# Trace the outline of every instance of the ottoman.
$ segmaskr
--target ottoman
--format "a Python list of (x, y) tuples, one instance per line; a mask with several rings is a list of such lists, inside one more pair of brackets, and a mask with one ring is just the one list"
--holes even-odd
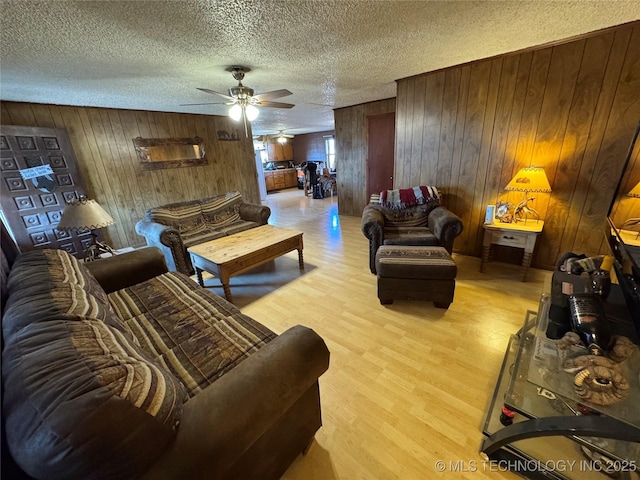
[(445, 248), (437, 246), (422, 246), (382, 245), (377, 250), (375, 260), (377, 275), (378, 298), (381, 304), (391, 304), (396, 299), (415, 299), (432, 301), (437, 308), (448, 308), (453, 300), (457, 268), (455, 263)]

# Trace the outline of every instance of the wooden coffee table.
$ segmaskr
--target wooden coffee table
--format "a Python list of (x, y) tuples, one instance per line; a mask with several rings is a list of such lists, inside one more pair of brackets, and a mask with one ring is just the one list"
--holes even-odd
[(232, 298), (229, 285), (230, 277), (247, 271), (296, 249), (298, 250), (299, 268), (304, 270), (302, 232), (268, 225), (254, 228), (187, 248), (195, 269), (199, 285), (204, 286), (201, 272), (205, 271), (219, 278), (223, 286), (226, 299), (231, 302)]

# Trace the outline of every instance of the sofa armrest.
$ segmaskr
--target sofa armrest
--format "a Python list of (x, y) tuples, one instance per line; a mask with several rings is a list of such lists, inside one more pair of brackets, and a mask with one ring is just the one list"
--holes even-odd
[(263, 205), (247, 203), (242, 203), (239, 210), (239, 214), (242, 219), (246, 221), (251, 221), (259, 223), (261, 225), (267, 224), (271, 211), (269, 207)]
[(167, 272), (168, 271), (164, 256), (158, 248), (152, 247), (148, 247), (86, 263), (85, 265), (103, 288), (107, 294), (108, 293), (137, 284)]
[(185, 246), (179, 232), (176, 228), (164, 225), (153, 221), (149, 219), (144, 219), (136, 222), (135, 229), (138, 234), (145, 237), (147, 245), (157, 247), (163, 252), (169, 270), (181, 272), (187, 275), (193, 274), (193, 268)]
[(430, 212), (428, 218), (428, 226), (430, 230), (438, 239), (440, 246), (444, 247), (449, 253), (452, 253), (453, 243), (454, 239), (462, 232), (463, 227), (461, 219), (443, 206), (439, 206)]
[(180, 238), (178, 230), (173, 227), (161, 224), (145, 218), (145, 219), (138, 221), (135, 226), (136, 233), (146, 238), (150, 245), (153, 244), (161, 244), (170, 247), (175, 241), (173, 237), (175, 235)]
[(311, 329), (298, 325), (286, 331), (184, 404), (179, 430), (175, 441), (143, 477), (147, 479), (223, 478), (225, 473), (241, 456), (256, 441), (308, 390), (327, 369), (329, 364), (329, 352), (323, 340)]
[(365, 237), (369, 239), (369, 248), (370, 270), (372, 273), (376, 273), (375, 266), (375, 255), (378, 249), (383, 242), (384, 238), (384, 229), (385, 221), (384, 216), (380, 210), (370, 205), (366, 205), (363, 210), (361, 222), (361, 229)]
[(378, 231), (383, 231), (385, 223), (384, 216), (380, 210), (370, 205), (366, 205), (363, 210), (361, 224), (361, 228), (363, 233), (367, 238), (371, 239), (376, 236)]

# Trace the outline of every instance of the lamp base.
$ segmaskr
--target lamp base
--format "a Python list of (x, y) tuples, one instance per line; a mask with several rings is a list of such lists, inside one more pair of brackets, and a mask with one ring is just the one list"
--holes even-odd
[(107, 253), (112, 255), (116, 255), (116, 252), (108, 245), (104, 243), (97, 241), (97, 235), (91, 231), (92, 240), (91, 244), (87, 248), (83, 258), (84, 262), (89, 262), (94, 261), (100, 259), (100, 255)]
[(531, 207), (528, 206), (528, 202), (535, 200), (535, 197), (528, 197), (528, 192), (525, 192), (524, 199), (515, 207), (514, 212), (514, 224), (523, 219), (519, 218), (524, 214), (525, 218), (524, 220), (525, 226), (529, 215), (536, 217), (536, 223), (539, 219), (539, 215), (537, 211)]

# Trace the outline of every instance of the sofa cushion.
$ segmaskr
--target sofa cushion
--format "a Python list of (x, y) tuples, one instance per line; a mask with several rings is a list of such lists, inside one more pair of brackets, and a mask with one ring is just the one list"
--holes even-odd
[(437, 237), (426, 227), (390, 227), (385, 229), (383, 245), (413, 245), (434, 246), (438, 246), (439, 244)]
[(230, 370), (242, 360), (262, 347), (274, 338), (275, 334), (261, 324), (242, 314), (234, 305), (198, 286), (187, 276), (177, 272), (169, 272), (137, 285), (109, 294), (112, 305), (138, 338), (141, 345), (153, 358), (160, 362), (177, 377), (181, 379), (191, 397)]
[(207, 198), (200, 200), (203, 217), (206, 223), (217, 226), (222, 227), (238, 221), (240, 218), (239, 212), (243, 199), (240, 193), (236, 192), (228, 192), (225, 194)]
[(210, 224), (203, 223), (201, 226), (193, 230), (186, 232), (181, 235), (183, 243), (186, 248), (225, 236), (225, 232), (211, 228)]
[[(108, 299), (103, 289), (83, 264), (63, 250), (53, 249), (41, 249), (23, 253), (18, 256), (12, 268), (8, 283), (9, 295), (15, 287), (21, 291), (26, 288), (35, 287), (42, 289), (51, 288), (61, 282), (75, 283), (108, 306)], [(42, 269), (43, 265), (47, 267)]]
[(213, 227), (214, 231), (222, 233), (225, 235), (230, 235), (254, 228), (260, 226), (260, 224), (255, 222), (242, 220), (241, 219), (229, 224), (217, 225)]
[[(118, 317), (131, 326), (131, 320), (151, 312), (156, 319), (163, 319), (173, 328), (177, 323), (172, 316), (185, 310), (181, 315), (189, 319), (192, 314), (205, 319), (219, 317), (224, 317), (241, 312), (236, 306), (200, 287), (186, 275), (179, 272), (168, 272), (144, 282), (110, 293), (108, 298)], [(144, 343), (140, 344), (155, 356), (159, 353), (155, 350), (147, 348)], [(133, 329), (134, 335), (139, 336), (140, 332)]]
[(53, 479), (133, 478), (146, 470), (174, 437), (185, 397), (182, 385), (173, 376), (151, 361), (141, 349), (130, 342), (117, 330), (97, 320), (34, 322), (21, 330), (6, 344), (3, 353), (3, 383), (12, 387), (4, 389), (3, 414), (6, 420), (7, 441), (12, 455), (23, 470), (33, 477)]
[(458, 271), (455, 263), (444, 247), (417, 246), (381, 246), (376, 253), (376, 270), (379, 278), (419, 279), (454, 280)]
[(440, 205), (436, 199), (423, 204), (401, 209), (395, 209), (379, 207), (385, 218), (385, 229), (389, 226), (403, 227), (422, 226), (426, 226), (428, 222), (428, 216), (431, 211)]
[(2, 323), (3, 334), (5, 342), (9, 340), (21, 330), (31, 324), (62, 320), (69, 321), (98, 320), (112, 327), (117, 329), (131, 341), (137, 344), (137, 340), (126, 324), (119, 319), (108, 302), (105, 304), (76, 284), (61, 282), (49, 288), (31, 287), (21, 290), (19, 295), (14, 295), (9, 298), (6, 305)]
[(203, 325), (184, 324), (175, 333), (176, 339), (180, 338), (179, 343), (175, 346), (161, 355), (157, 360), (177, 377), (181, 380), (186, 389), (189, 396), (193, 397), (203, 389), (230, 371), (242, 361), (259, 350), (276, 337), (274, 333), (244, 314), (238, 313), (227, 317), (216, 319), (214, 325), (207, 327)]
[(5, 307), (2, 324), (4, 340), (8, 341), (13, 335), (31, 323), (55, 320), (79, 321), (86, 319), (96, 319), (118, 329), (132, 341), (137, 341), (126, 325), (116, 315), (105, 292), (84, 265), (62, 250), (42, 249), (21, 254), (15, 261), (8, 280), (8, 289), (10, 294)]
[(175, 228), (182, 234), (196, 229), (202, 226), (204, 222), (201, 207), (198, 200), (169, 204), (153, 208), (146, 212), (146, 217), (155, 222)]

